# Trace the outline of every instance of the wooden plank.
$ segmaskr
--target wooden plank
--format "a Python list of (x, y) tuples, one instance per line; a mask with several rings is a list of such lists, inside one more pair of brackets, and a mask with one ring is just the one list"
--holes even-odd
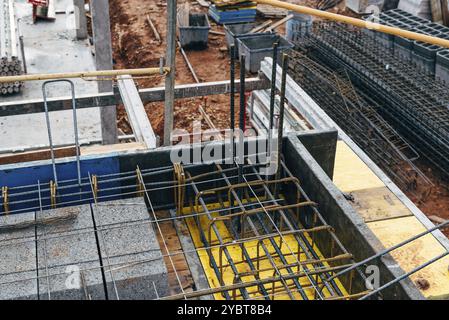
[(256, 33), (263, 30), (265, 28), (272, 23), (272, 20), (268, 20), (264, 22), (260, 25), (250, 30), (249, 33)]
[(441, 4), (441, 0), (430, 0), (430, 5), (431, 11), (432, 21), (438, 23), (442, 23), (443, 21), (443, 16)]
[(148, 24), (149, 24), (157, 41), (160, 43), (162, 42), (162, 40), (159, 33), (156, 28), (151, 19), (149, 15), (145, 16), (147, 17)]
[(268, 31), (272, 31), (278, 27), (285, 23), (294, 17), (294, 16), (292, 13), (284, 18), (274, 23), (265, 30)]
[(81, 147), (81, 155), (85, 156), (88, 155), (95, 155), (106, 154), (110, 153), (127, 151), (130, 152), (139, 150), (143, 150), (145, 149), (145, 145), (143, 143), (139, 142), (133, 142), (131, 143), (127, 143), (108, 145), (101, 145)]
[[(89, 2), (92, 16), (92, 25), (93, 39), (95, 51), (95, 61), (97, 70), (109, 70), (113, 69), (112, 48), (111, 33), (110, 29), (109, 4), (109, 0), (98, 0)], [(103, 144), (113, 144), (118, 142), (117, 126), (116, 121), (117, 117), (115, 104), (100, 109), (101, 125)], [(112, 81), (98, 81), (98, 86), (99, 92), (111, 92), (113, 87)]]
[[(171, 259), (167, 256), (164, 257), (165, 264), (167, 268), (170, 290), (171, 294), (176, 294), (181, 292), (179, 281), (183, 289), (183, 290), (188, 292), (193, 291), (194, 282), (188, 265), (183, 252), (182, 251), (182, 247), (176, 230), (172, 222), (168, 220), (168, 222), (159, 223), (162, 233), (156, 232), (159, 244), (163, 255), (167, 255), (167, 252), (165, 248), (164, 241), (167, 246), (169, 253), (179, 252), (179, 254), (172, 255)], [(158, 218), (169, 217), (167, 211), (157, 212)]]
[(448, 26), (449, 26), (449, 15), (448, 0), (440, 0), (440, 4), (442, 13), (442, 21), (443, 25)]
[(196, 73), (193, 67), (190, 62), (186, 53), (182, 47), (180, 42), (178, 41), (177, 40), (177, 44), (180, 49), (180, 51), (188, 67), (188, 68), (192, 75), (194, 79), (197, 83), (200, 83), (200, 81), (196, 74)]
[(126, 111), (136, 139), (139, 142), (143, 142), (149, 150), (157, 147), (157, 141), (156, 136), (147, 115), (143, 104), (141, 100), (133, 79), (129, 76), (120, 76), (118, 82), (119, 88)]
[(351, 193), (353, 199), (350, 203), (362, 217), (365, 222), (370, 222), (408, 216), (412, 216), (413, 215), (403, 203), (386, 187), (382, 187), (378, 188), (374, 188), (355, 191)]
[[(51, 159), (51, 152), (49, 148), (44, 150), (36, 150), (14, 154), (12, 153), (0, 155), (0, 165), (10, 164), (35, 161), (46, 160)], [(55, 158), (60, 158), (71, 157), (76, 155), (76, 147), (75, 146), (71, 147), (54, 148)]]

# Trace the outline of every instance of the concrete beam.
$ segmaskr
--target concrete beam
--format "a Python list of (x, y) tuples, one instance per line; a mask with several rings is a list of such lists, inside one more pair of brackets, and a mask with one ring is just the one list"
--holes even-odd
[[(109, 0), (96, 0), (90, 2), (92, 21), (92, 25), (95, 53), (95, 58), (97, 70), (113, 70), (112, 55), (112, 50), (110, 24), (109, 11)], [(116, 113), (116, 106), (112, 105), (101, 108), (101, 123), (103, 144), (113, 144), (118, 142), (117, 120)], [(99, 92), (113, 92), (112, 81), (98, 81)]]
[(73, 0), (74, 4), (75, 11), (76, 27), (76, 36), (78, 40), (86, 39), (88, 36), (87, 25), (87, 21), (85, 9), (85, 1), (83, 0)]
[[(174, 94), (176, 99), (197, 97), (230, 93), (230, 81), (217, 81), (198, 84), (188, 84), (176, 86)], [(44, 112), (44, 106), (42, 98), (33, 100), (6, 102), (0, 103), (0, 117), (24, 114), (39, 113)], [(123, 102), (119, 92), (107, 92), (91, 95), (81, 95), (76, 98), (77, 105), (77, 109), (97, 107), (103, 107), (113, 105), (122, 104)], [(165, 87), (140, 89), (139, 94), (141, 99), (144, 104), (152, 102), (164, 101), (165, 95)], [(48, 98), (48, 105), (49, 111), (71, 110), (72, 106), (70, 97)], [(245, 88), (247, 92), (266, 89), (270, 87), (268, 80), (265, 78), (247, 78), (245, 84)], [(240, 82), (236, 79), (236, 87)]]
[(153, 149), (157, 147), (157, 139), (147, 115), (143, 104), (133, 79), (129, 76), (121, 76), (118, 81), (118, 85), (122, 100), (126, 110), (136, 141), (144, 143), (148, 149)]
[[(360, 216), (342, 195), (340, 190), (336, 187), (329, 177), (333, 169), (329, 168), (333, 161), (329, 161), (327, 165), (323, 162), (318, 163), (303, 143), (300, 135), (289, 134), (285, 146), (286, 164), (294, 176), (301, 181), (308, 181), (301, 185), (307, 194), (313, 195), (319, 204), (319, 210), (327, 224), (333, 227), (336, 235), (341, 243), (354, 257), (354, 261), (359, 261), (376, 254), (382, 245)], [(406, 279), (382, 292), (384, 299), (388, 300), (395, 299), (403, 299), (422, 300), (424, 297), (410, 279)], [(381, 284), (386, 283), (404, 274), (404, 272), (393, 258), (388, 254), (381, 259), (373, 260), (372, 264), (378, 265)], [(338, 277), (347, 289), (352, 282), (352, 292), (360, 292), (366, 290), (366, 285), (362, 277), (357, 276), (352, 280), (348, 273), (344, 276)], [(329, 247), (330, 239), (322, 233), (316, 236), (315, 241), (324, 256), (329, 256), (332, 251), (334, 255), (341, 250), (338, 245), (333, 248)], [(301, 219), (306, 226), (308, 220), (304, 214)], [(328, 146), (317, 153), (327, 153)], [(356, 273), (365, 272), (364, 266)], [(313, 142), (310, 146), (314, 148), (317, 144)], [(334, 150), (337, 144), (334, 139)], [(325, 171), (322, 167), (329, 167)], [(318, 150), (314, 149), (316, 155)]]

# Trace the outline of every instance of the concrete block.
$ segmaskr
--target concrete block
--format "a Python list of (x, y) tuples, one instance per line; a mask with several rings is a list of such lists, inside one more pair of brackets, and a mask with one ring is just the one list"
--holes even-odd
[(134, 222), (146, 220), (150, 218), (145, 202), (142, 198), (132, 198), (130, 199), (111, 201), (97, 204), (99, 205), (92, 204), (92, 208), (96, 225), (97, 227), (103, 227), (118, 224)]
[(132, 254), (123, 256), (111, 257), (105, 265), (104, 271), (108, 296), (109, 300), (150, 300), (169, 295), (168, 277), (167, 270), (160, 251), (148, 251), (140, 254)]
[(384, 0), (363, 0), (365, 1), (359, 0), (347, 0), (346, 3), (346, 7), (355, 12), (360, 14), (365, 13), (367, 13), (367, 8), (372, 5), (374, 5), (380, 8), (382, 8), (384, 3)]
[[(15, 240), (19, 241), (25, 238), (35, 238), (35, 229), (34, 224), (35, 220), (35, 216), (34, 212), (25, 213), (8, 215), (0, 215), (0, 229), (2, 229), (5, 231), (0, 231), (0, 246), (3, 242), (7, 241), (11, 242)], [(15, 228), (14, 231), (12, 228), (17, 225), (25, 226), (19, 229)], [(30, 225), (29, 227), (25, 227), (26, 223)], [(4, 229), (9, 227), (10, 231)]]
[(443, 34), (447, 34), (449, 32), (449, 28), (441, 24), (433, 22), (430, 22), (426, 24), (427, 27), (431, 27), (434, 30), (439, 32)]
[[(37, 235), (40, 236), (44, 234), (65, 233), (71, 233), (85, 229), (89, 229), (93, 230), (94, 226), (92, 216), (91, 208), (89, 204), (75, 207), (60, 208), (56, 209), (47, 210), (40, 212), (35, 213), (38, 219), (59, 219), (59, 221), (55, 220), (56, 222), (47, 224), (44, 226), (39, 226), (37, 229)], [(75, 216), (71, 220), (66, 218), (71, 216)]]
[(167, 271), (158, 242), (156, 235), (150, 222), (150, 217), (143, 198), (130, 199), (114, 201), (92, 206), (96, 225), (98, 230), (99, 245), (103, 263), (107, 290), (109, 299), (129, 300), (134, 299), (156, 299), (155, 286), (159, 296), (165, 296), (169, 293)]
[(2, 228), (6, 226), (12, 227), (14, 225), (25, 223), (33, 223), (35, 219), (34, 213), (24, 213), (15, 215), (3, 216), (0, 217), (0, 227), (2, 230), (0, 233), (0, 300), (36, 300), (38, 297), (38, 291), (36, 263), (35, 227), (32, 225), (26, 228), (8, 231)]
[(435, 69), (435, 78), (443, 81), (447, 83), (449, 83), (449, 49), (445, 49), (443, 50), (442, 50), (437, 53)]
[(411, 60), (412, 58), (413, 45), (413, 41), (410, 40), (405, 38), (399, 37), (395, 37), (394, 42), (394, 54), (406, 60)]
[(37, 227), (37, 246), (39, 281), (39, 293), (40, 299), (52, 299), (75, 300), (87, 299), (100, 300), (106, 297), (105, 293), (100, 260), (90, 205), (50, 210), (36, 213), (39, 219), (62, 218), (68, 215), (76, 214), (75, 218)]
[(434, 74), (435, 72), (435, 60), (421, 55), (415, 52), (412, 52), (412, 60), (416, 65), (418, 68), (427, 73)]
[(105, 300), (105, 294), (104, 285), (99, 260), (92, 262), (82, 262), (68, 266), (57, 266), (48, 268), (48, 275), (45, 268), (40, 268), (39, 289), (39, 298), (42, 300)]

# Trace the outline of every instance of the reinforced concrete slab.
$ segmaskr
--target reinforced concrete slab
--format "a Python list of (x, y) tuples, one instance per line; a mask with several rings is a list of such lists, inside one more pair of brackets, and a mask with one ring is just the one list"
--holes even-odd
[[(75, 40), (75, 32), (73, 20), (73, 14), (66, 14), (64, 8), (69, 8), (74, 2), (70, 0), (57, 0), (56, 5), (57, 12), (55, 21), (39, 21), (35, 24), (32, 23), (32, 6), (25, 0), (17, 0), (16, 4), (19, 29), (24, 41), (24, 48), (27, 68), (27, 72), (31, 74), (40, 73), (52, 73), (95, 70), (95, 65), (88, 40)], [(2, 141), (1, 149), (17, 149), (40, 146), (48, 146), (48, 140), (44, 113), (4, 117), (0, 117), (0, 141)], [(80, 138), (85, 143), (101, 140), (100, 113), (98, 108), (90, 108), (78, 111), (78, 125)], [(55, 145), (74, 144), (72, 111), (58, 111), (51, 114), (51, 124)], [(25, 82), (22, 93), (9, 96), (2, 96), (2, 101), (17, 101), (35, 99), (42, 99), (42, 81)], [(76, 95), (98, 93), (97, 83), (80, 79), (73, 79)], [(49, 85), (49, 97), (69, 96), (70, 92), (68, 84)]]
[(117, 299), (126, 300), (137, 299), (141, 300), (152, 299), (168, 295), (168, 274), (156, 236), (143, 198), (131, 198), (133, 199), (120, 200), (92, 205), (96, 226), (98, 231), (99, 245), (104, 267), (104, 272), (109, 299), (113, 300)]

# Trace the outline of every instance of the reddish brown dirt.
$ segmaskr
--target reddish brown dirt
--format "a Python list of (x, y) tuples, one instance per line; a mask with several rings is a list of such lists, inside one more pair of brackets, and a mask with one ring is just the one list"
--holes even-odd
[[(115, 68), (126, 68), (159, 67), (159, 58), (165, 56), (166, 22), (166, 2), (157, 0), (148, 1), (130, 0), (123, 1), (117, 0), (111, 0), (111, 23)], [(177, 100), (175, 104), (174, 121), (175, 128), (191, 130), (193, 121), (202, 119), (197, 106), (203, 106), (217, 128), (229, 128), (229, 97), (225, 95), (209, 96), (207, 100), (197, 98)], [(190, 50), (186, 51), (188, 58), (201, 82), (229, 79), (229, 60), (224, 36), (209, 34), (209, 48), (199, 51)], [(157, 135), (163, 137), (164, 113), (164, 103), (150, 103), (145, 106), (152, 125)], [(190, 72), (184, 59), (178, 49), (176, 59), (176, 84), (195, 83), (195, 79)], [(164, 85), (164, 78), (159, 76), (138, 80), (139, 87), (152, 87)], [(126, 114), (123, 107), (119, 107), (118, 118), (120, 129), (125, 133), (130, 133), (130, 127), (127, 121)], [(154, 36), (147, 22), (146, 15), (150, 16), (163, 41), (159, 43)], [(196, 11), (206, 11), (193, 1), (190, 6)], [(223, 32), (223, 28), (212, 23), (212, 30)], [(185, 1), (179, 1), (180, 5)], [(239, 72), (237, 67), (236, 74)]]
[[(158, 0), (141, 1), (137, 0), (111, 0), (111, 23), (115, 68), (130, 68), (153, 67), (159, 66), (159, 58), (165, 56), (166, 38), (166, 1)], [(209, 47), (205, 50), (196, 51), (192, 50), (186, 51), (190, 62), (201, 82), (229, 79), (229, 59), (224, 36), (209, 34)], [(208, 114), (218, 129), (229, 128), (229, 97), (225, 95), (220, 95), (213, 97), (209, 97), (207, 102), (200, 98), (180, 100), (175, 102), (174, 128), (191, 129), (193, 120), (200, 120), (201, 116), (198, 110), (198, 106), (206, 106)], [(163, 103), (150, 103), (145, 106), (150, 120), (155, 131), (159, 136), (163, 135), (164, 110)], [(176, 59), (176, 84), (194, 83), (195, 81), (187, 66), (187, 65), (178, 49)], [(151, 78), (138, 80), (139, 86), (144, 87), (164, 86), (164, 78), (159, 76), (152, 76)], [(120, 105), (118, 115), (119, 128), (125, 133), (132, 133), (123, 107)], [(192, 10), (206, 12), (207, 8), (200, 7), (195, 0), (179, 0), (177, 6), (181, 6), (184, 2), (189, 2)], [(162, 44), (157, 41), (147, 21), (148, 14), (162, 38)], [(317, 0), (292, 0), (288, 2), (314, 6)], [(328, 10), (332, 12), (346, 13), (344, 5)], [(211, 21), (212, 30), (224, 32), (223, 27), (218, 25)], [(277, 31), (282, 34), (285, 28), (281, 27)], [(237, 66), (236, 72), (237, 76), (239, 71)]]
[[(422, 193), (429, 193), (429, 196), (422, 201), (418, 201), (413, 195), (406, 192), (407, 196), (428, 216), (435, 216), (444, 219), (449, 219), (449, 183), (447, 180), (443, 179), (441, 173), (425, 159), (420, 159), (416, 164), (426, 175), (432, 182), (433, 186), (425, 188), (418, 186), (418, 190)], [(449, 237), (449, 229), (443, 230), (443, 232)]]

